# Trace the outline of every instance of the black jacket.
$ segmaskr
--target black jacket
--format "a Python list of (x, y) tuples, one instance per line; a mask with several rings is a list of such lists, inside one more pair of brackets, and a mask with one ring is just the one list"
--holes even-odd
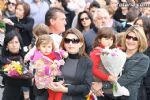
[[(73, 99), (71, 100), (86, 100), (85, 97), (89, 92), (90, 90), (91, 84), (93, 80), (92, 71), (92, 64), (91, 60), (87, 57), (79, 57), (79, 60), (77, 66), (75, 77), (72, 83), (70, 84), (72, 85), (68, 85), (68, 93), (65, 94), (71, 96), (72, 96)], [(64, 76), (65, 80), (67, 77)], [(63, 65), (62, 68), (63, 70)], [(63, 72), (62, 73), (63, 75)]]
[(18, 21), (16, 17), (11, 17), (10, 19), (13, 23), (14, 21), (14, 26), (13, 26), (6, 24), (6, 33), (10, 31), (14, 30), (18, 31), (21, 36), (23, 40), (24, 46), (26, 46), (30, 45), (33, 35), (32, 36), (32, 31), (34, 23), (34, 20), (33, 19), (29, 17), (24, 17), (26, 18), (21, 19)]

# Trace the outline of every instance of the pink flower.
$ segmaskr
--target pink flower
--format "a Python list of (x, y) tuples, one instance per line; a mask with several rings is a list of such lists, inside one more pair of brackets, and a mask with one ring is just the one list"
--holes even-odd
[(111, 52), (111, 56), (114, 56), (112, 57), (117, 56), (117, 54), (113, 52), (112, 54)]
[(8, 72), (8, 76), (15, 77), (19, 77), (20, 76), (18, 72), (16, 70), (12, 70)]

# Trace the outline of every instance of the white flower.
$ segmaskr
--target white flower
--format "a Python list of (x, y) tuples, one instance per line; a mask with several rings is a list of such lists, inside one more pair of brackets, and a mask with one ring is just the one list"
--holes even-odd
[[(107, 48), (103, 49), (101, 54), (100, 56), (105, 69), (112, 75), (118, 76), (119, 74), (121, 75), (123, 68), (124, 65), (126, 60), (126, 54), (118, 48), (111, 49)], [(117, 82), (115, 83), (117, 87), (117, 91), (113, 91), (114, 96), (120, 96), (122, 95), (129, 96), (129, 92), (128, 89), (124, 88), (126, 87), (120, 86), (121, 85)], [(125, 92), (122, 91), (124, 90)]]

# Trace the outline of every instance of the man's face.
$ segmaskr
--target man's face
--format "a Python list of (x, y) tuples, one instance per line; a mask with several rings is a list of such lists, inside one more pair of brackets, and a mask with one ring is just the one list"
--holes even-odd
[(66, 21), (66, 17), (64, 13), (58, 12), (57, 11), (55, 18), (51, 20), (53, 20), (53, 21), (52, 25), (55, 31), (57, 31), (57, 33), (61, 33), (65, 31), (65, 25), (67, 24)]
[(95, 7), (93, 7), (89, 9), (90, 14), (93, 16), (94, 16), (94, 14), (97, 8)]
[(110, 21), (110, 17), (109, 14), (105, 13), (99, 13), (95, 19), (94, 18), (94, 22), (97, 28), (108, 27), (109, 21)]

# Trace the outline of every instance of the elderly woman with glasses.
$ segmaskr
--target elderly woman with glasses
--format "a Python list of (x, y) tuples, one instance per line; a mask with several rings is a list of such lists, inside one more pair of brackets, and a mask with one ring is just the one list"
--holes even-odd
[(52, 85), (50, 85), (50, 89), (54, 91), (59, 91), (64, 93), (62, 100), (85, 100), (86, 95), (89, 93), (90, 89), (91, 83), (93, 80), (91, 69), (92, 68), (92, 64), (91, 60), (87, 57), (85, 53), (85, 49), (84, 38), (81, 32), (76, 29), (68, 29), (65, 33), (61, 43), (61, 47), (68, 52), (69, 55), (68, 58), (65, 59), (65, 64), (61, 67), (62, 69), (62, 74), (64, 78), (64, 85), (58, 84), (57, 83), (57, 87)]
[[(137, 100), (138, 94), (138, 92), (142, 79), (147, 71), (149, 66), (149, 57), (142, 53), (146, 50), (146, 49), (148, 45), (147, 42), (147, 40), (144, 32), (142, 28), (138, 26), (131, 26), (127, 31), (125, 35), (124, 42), (123, 46), (125, 51), (127, 55), (127, 59), (124, 66), (124, 69), (121, 76), (118, 80), (121, 86), (125, 86), (129, 91), (130, 92), (130, 96), (126, 97), (119, 97), (114, 100)], [(99, 83), (99, 86), (105, 87), (105, 84), (101, 85), (101, 83)], [(97, 95), (101, 95), (100, 93)]]

